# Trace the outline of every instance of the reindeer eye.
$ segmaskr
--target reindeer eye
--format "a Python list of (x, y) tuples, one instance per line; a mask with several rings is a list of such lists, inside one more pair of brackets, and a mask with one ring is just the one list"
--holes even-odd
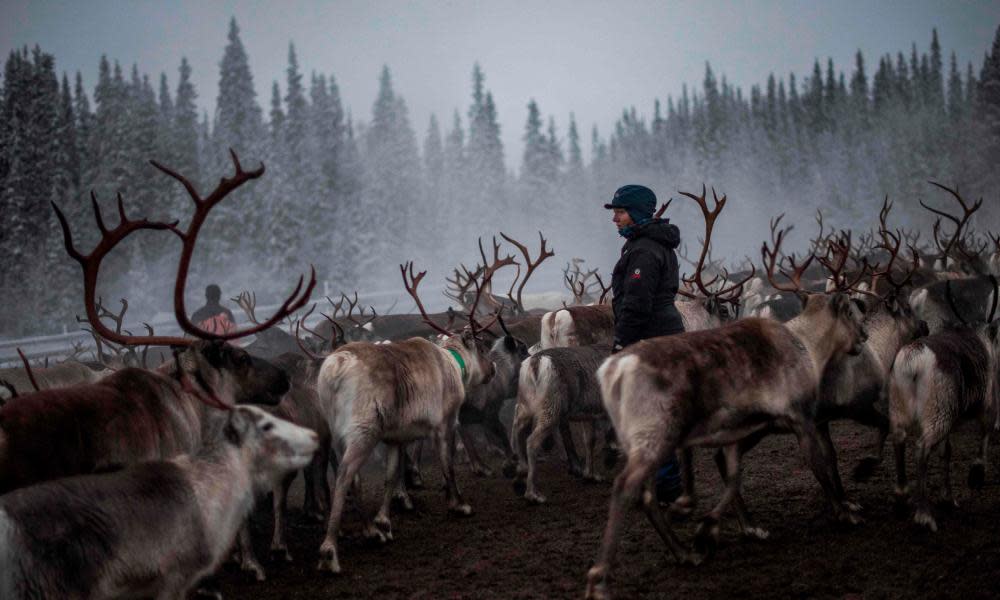
[(274, 427), (274, 424), (269, 422), (264, 425), (261, 429), (265, 432), (271, 431)]

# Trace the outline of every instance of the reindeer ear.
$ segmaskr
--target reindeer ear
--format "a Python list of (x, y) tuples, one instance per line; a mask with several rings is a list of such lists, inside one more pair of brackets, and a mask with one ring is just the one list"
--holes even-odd
[(808, 292), (801, 290), (796, 290), (795, 293), (799, 300), (801, 304), (802, 308), (804, 308), (807, 306), (810, 295)]
[(512, 353), (517, 352), (517, 340), (510, 336), (504, 336), (504, 346), (506, 351)]
[(852, 298), (850, 300), (857, 308), (859, 312), (863, 315), (867, 313), (867, 307), (863, 300)]

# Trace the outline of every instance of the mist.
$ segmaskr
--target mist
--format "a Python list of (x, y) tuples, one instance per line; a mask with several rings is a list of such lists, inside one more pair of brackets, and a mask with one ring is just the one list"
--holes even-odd
[[(803, 249), (815, 232), (814, 216), (821, 210), (828, 227), (865, 231), (874, 225), (884, 197), (893, 201), (892, 226), (927, 231), (932, 217), (917, 202), (948, 203), (928, 179), (959, 187), (969, 197), (996, 196), (999, 100), (982, 91), (1000, 74), (1000, 37), (988, 48), (982, 64), (960, 63), (932, 28), (912, 44), (879, 54), (860, 51), (842, 63), (815, 56), (810, 69), (736, 85), (726, 78), (728, 65), (709, 63), (674, 94), (634, 98), (634, 104), (601, 106), (604, 118), (586, 118), (528, 95), (517, 121), (503, 116), (498, 99), (511, 96), (488, 69), (469, 56), (463, 105), (413, 110), (400, 80), (415, 76), (387, 64), (369, 75), (378, 85), (363, 110), (344, 101), (354, 94), (335, 73), (308, 72), (300, 65), (317, 61), (288, 45), (283, 77), (268, 84), (257, 80), (238, 20), (232, 19), (219, 62), (216, 87), (196, 86), (192, 72), (213, 72), (216, 65), (183, 62), (178, 80), (146, 74), (126, 56), (101, 58), (95, 83), (58, 74), (62, 58), (43, 47), (12, 51), (3, 78), (3, 154), (0, 165), (6, 228), (0, 245), (7, 256), (1, 277), (5, 296), (35, 298), (29, 312), (3, 317), (0, 336), (52, 333), (79, 327), (73, 316), (83, 313), (81, 269), (66, 255), (49, 199), (65, 212), (77, 248), (88, 253), (99, 237), (88, 196), (93, 190), (110, 227), (117, 222), (116, 195), (121, 192), (129, 217), (188, 223), (195, 208), (181, 185), (148, 163), (152, 158), (191, 178), (204, 196), (234, 169), (227, 150), (232, 147), (247, 171), (263, 163), (266, 171), (215, 206), (200, 233), (185, 291), (188, 312), (201, 305), (207, 283), (222, 285), (224, 301), (245, 289), (257, 293), (259, 307), (280, 302), (313, 266), (320, 281), (314, 299), (358, 291), (362, 302), (405, 313), (416, 310), (404, 291), (398, 267), (408, 261), (428, 273), (420, 291), (430, 311), (445, 307), (444, 282), (457, 266), (479, 263), (478, 239), (490, 253), (493, 236), (522, 263), (518, 250), (498, 238), (501, 231), (521, 241), (537, 257), (540, 231), (556, 254), (532, 276), (527, 292), (564, 291), (562, 269), (575, 257), (608, 278), (622, 243), (603, 205), (620, 185), (635, 183), (651, 186), (661, 203), (673, 200), (664, 216), (679, 226), (689, 256), (697, 257), (704, 225), (699, 207), (679, 191), (728, 198), (712, 239), (712, 255), (737, 268), (748, 257), (756, 263), (773, 216), (795, 226), (788, 249)], [(112, 310), (127, 297), (130, 322), (170, 313), (180, 240), (171, 233), (142, 231), (123, 242), (104, 263), (97, 291)], [(996, 230), (1000, 215), (994, 199), (977, 216), (973, 228)], [(494, 287), (505, 290), (515, 270), (507, 269)]]

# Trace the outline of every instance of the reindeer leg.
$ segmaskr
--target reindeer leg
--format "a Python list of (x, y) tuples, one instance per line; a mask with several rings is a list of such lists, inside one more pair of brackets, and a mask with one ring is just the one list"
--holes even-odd
[(477, 450), (472, 435), (468, 432), (467, 427), (460, 424), (458, 427), (458, 432), (461, 438), (464, 447), (468, 456), (473, 473), (479, 476), (486, 477), (492, 477), (493, 473), (484, 463)]
[[(678, 462), (681, 473), (682, 489), (682, 493), (669, 507), (670, 514), (680, 517), (686, 517), (692, 514), (697, 504), (696, 487), (694, 475), (693, 448), (688, 447), (678, 453)], [(717, 455), (717, 461), (721, 460), (721, 456)]]
[(505, 461), (502, 470), (505, 477), (513, 477), (516, 467), (516, 458), (512, 449), (510, 440), (501, 420), (499, 416), (499, 411), (492, 411), (485, 416), (483, 427), (488, 440), (497, 448), (502, 451), (505, 457)]
[(566, 456), (569, 473), (577, 477), (584, 477), (584, 473), (579, 455), (577, 454), (570, 422), (564, 419), (560, 421), (558, 427), (564, 449)]
[(873, 405), (869, 405), (854, 415), (853, 419), (859, 423), (877, 429), (877, 440), (871, 455), (864, 458), (856, 465), (852, 477), (857, 481), (867, 481), (882, 462), (885, 444), (890, 428), (889, 418), (883, 414)]
[(841, 478), (839, 474), (839, 466), (837, 460), (836, 450), (831, 439), (829, 427), (829, 422), (824, 422), (816, 425), (819, 440), (822, 444), (824, 454), (827, 458), (827, 462), (830, 478), (834, 485), (838, 496), (848, 507), (852, 511), (857, 512), (861, 510), (860, 506), (846, 500), (846, 495)]
[[(730, 505), (734, 512), (742, 535), (746, 537), (765, 541), (769, 536), (769, 532), (761, 527), (755, 525), (738, 485), (731, 500)], [(713, 456), (723, 482), (728, 485), (732, 475), (730, 471), (731, 467), (728, 462), (725, 450), (721, 449)], [(759, 437), (752, 436), (739, 442), (736, 446), (739, 459), (758, 443), (763, 436)]]
[(915, 507), (914, 522), (929, 529), (933, 532), (937, 532), (937, 523), (932, 513), (926, 490), (928, 461), (933, 447), (923, 436), (917, 443), (917, 481), (912, 498)]
[(583, 477), (585, 481), (598, 482), (602, 482), (603, 478), (597, 473), (594, 466), (597, 441), (597, 421), (584, 422), (584, 443), (585, 447), (584, 466)]
[(840, 521), (856, 524), (861, 522), (861, 518), (844, 499), (834, 479), (833, 472), (830, 467), (831, 458), (814, 423), (805, 420), (793, 426), (793, 430), (797, 437), (802, 452), (831, 505), (835, 518)]
[(545, 421), (543, 416), (535, 421), (535, 427), (527, 439), (527, 477), (524, 498), (528, 501), (535, 504), (543, 504), (546, 500), (545, 496), (539, 493), (536, 486), (536, 478), (538, 457), (545, 439), (550, 436), (554, 427), (553, 423)]
[[(320, 548), (320, 559), (317, 570), (335, 573), (341, 572), (337, 548), (337, 538), (348, 488), (354, 480), (360, 469), (377, 443), (377, 439), (370, 437), (357, 437), (350, 440), (339, 466), (332, 491), (332, 501), (327, 523), (326, 533)], [(361, 498), (355, 495), (355, 502), (361, 511)]]
[[(739, 494), (741, 482), (741, 454), (737, 444), (732, 444), (721, 448), (722, 461), (721, 472), (725, 486), (722, 496), (711, 512), (702, 519), (696, 531), (694, 543), (695, 561), (699, 563), (713, 555), (717, 546), (719, 535), (719, 523), (724, 512)], [(717, 463), (719, 457), (717, 453)]]
[(391, 521), (391, 502), (397, 487), (397, 483), (400, 472), (401, 455), (403, 450), (402, 445), (395, 444), (387, 446), (385, 466), (385, 479), (382, 503), (380, 509), (374, 519), (374, 525), (380, 530), (387, 540), (393, 540)]
[(454, 457), (456, 436), (455, 427), (447, 420), (446, 423), (436, 435), (440, 462), (446, 488), (446, 498), (449, 512), (464, 515), (472, 515), (472, 507), (463, 501), (456, 481), (454, 469)]
[(296, 475), (292, 473), (282, 479), (272, 490), (273, 524), (273, 531), (270, 551), (272, 560), (282, 560), (286, 562), (292, 562), (292, 557), (285, 542), (285, 533), (287, 510), (287, 502), (288, 490)]
[(516, 494), (523, 495), (526, 489), (525, 478), (528, 472), (527, 459), (527, 439), (534, 422), (533, 418), (525, 414), (521, 409), (520, 405), (516, 405), (512, 426), (511, 441), (512, 449), (516, 457), (516, 466), (513, 487)]
[(951, 479), (951, 469), (952, 447), (950, 441), (950, 437), (946, 437), (944, 441), (943, 454), (942, 452), (943, 480), (944, 494), (941, 500), (942, 504), (949, 508), (957, 508), (958, 504), (954, 498)]
[(266, 576), (264, 571), (254, 554), (250, 530), (249, 516), (239, 531), (238, 539), (238, 543), (240, 555), (240, 571), (252, 573), (256, 581), (261, 582), (266, 580)]
[(587, 573), (586, 599), (606, 599), (610, 597), (607, 587), (607, 581), (619, 544), (627, 510), (640, 499), (649, 519), (674, 556), (683, 563), (687, 556), (668, 523), (664, 520), (651, 487), (651, 481), (654, 470), (660, 463), (662, 457), (671, 455), (675, 443), (666, 443), (661, 452), (654, 451), (638, 453), (630, 453), (625, 468), (615, 479), (609, 506), (608, 519), (604, 532), (601, 547), (594, 565)]
[(410, 452), (404, 451), (404, 473), (406, 486), (411, 489), (422, 489), (424, 485), (420, 472), (420, 465), (423, 452), (424, 439), (420, 439), (410, 444)]
[(991, 432), (991, 424), (987, 422), (984, 414), (981, 418), (981, 436), (980, 453), (970, 468), (968, 479), (968, 486), (973, 489), (977, 490), (982, 489), (985, 482), (985, 473), (988, 450), (989, 440)]
[(893, 446), (896, 475), (896, 483), (894, 487), (894, 503), (897, 513), (901, 513), (900, 516), (905, 516), (905, 512), (907, 505), (907, 497), (909, 493), (909, 488), (906, 470), (906, 460), (905, 455), (906, 451), (905, 438), (894, 434)]
[(643, 487), (642, 498), (642, 507), (647, 517), (676, 560), (685, 564), (696, 564), (694, 557), (689, 554), (679, 540), (663, 514), (656, 496), (653, 479), (650, 475)]

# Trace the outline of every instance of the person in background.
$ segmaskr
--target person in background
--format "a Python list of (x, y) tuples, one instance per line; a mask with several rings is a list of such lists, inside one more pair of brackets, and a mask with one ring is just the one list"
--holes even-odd
[[(679, 228), (665, 219), (653, 218), (657, 200), (651, 188), (639, 185), (625, 185), (616, 191), (610, 203), (605, 204), (604, 208), (613, 210), (613, 219), (619, 234), (626, 239), (612, 276), (614, 325), (613, 354), (640, 340), (684, 332), (684, 327), (680, 314), (674, 304), (679, 285), (679, 270), (675, 250), (680, 242)], [(676, 457), (672, 457), (655, 475), (655, 485), (658, 501), (665, 503), (673, 502), (681, 493), (680, 471)]]
[(218, 334), (227, 334), (236, 329), (236, 323), (233, 314), (229, 309), (220, 305), (221, 289), (217, 284), (211, 284), (206, 287), (205, 293), (206, 297), (206, 304), (193, 313), (191, 321), (199, 328), (209, 333)]

